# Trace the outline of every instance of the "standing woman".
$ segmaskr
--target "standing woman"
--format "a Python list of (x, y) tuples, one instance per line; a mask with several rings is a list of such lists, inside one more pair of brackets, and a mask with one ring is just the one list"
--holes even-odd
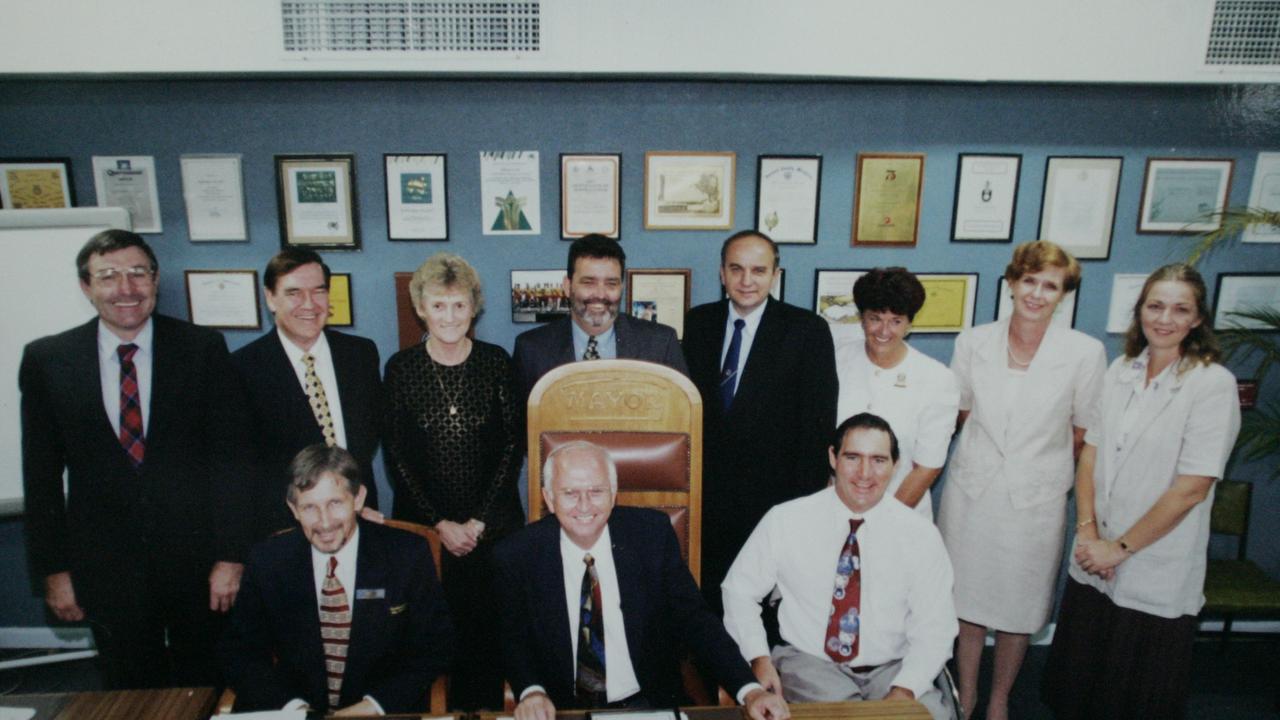
[(458, 634), (459, 658), (451, 678), (450, 705), (465, 710), (502, 708), (502, 673), (493, 658), (501, 656), (491, 585), (490, 559), (493, 542), (524, 525), (516, 487), (520, 466), (520, 415), (508, 353), (498, 346), (468, 338), (468, 329), (483, 307), (482, 287), (475, 271), (462, 257), (440, 252), (419, 266), (409, 286), (416, 312), (427, 325), (427, 341), (398, 352), (387, 361), (385, 381), (390, 407), (385, 444), (395, 495), (392, 517), (434, 526), (446, 550), (441, 563), (442, 582)]
[(1013, 297), (1012, 317), (968, 330), (958, 336), (951, 366), (959, 382), (961, 435), (952, 458), (939, 513), (939, 525), (955, 569), (956, 610), (961, 622), (956, 656), (962, 706), (971, 714), (977, 701), (978, 670), (988, 628), (996, 630), (994, 673), (985, 716), (993, 720), (1008, 718), (1008, 698), (1033, 634), (1049, 621), (1065, 536), (1067, 495), (1072, 485), (1075, 452), (1081, 444), (1106, 369), (1102, 343), (1082, 333), (1052, 324), (1053, 313), (1065, 294), (1079, 287), (1081, 269), (1071, 255), (1047, 240), (1019, 244), (1004, 274)]
[(1201, 608), (1214, 483), (1223, 473), (1241, 425), (1235, 376), (1216, 362), (1220, 354), (1210, 326), (1204, 282), (1196, 269), (1177, 263), (1156, 270), (1145, 282), (1126, 338), (1124, 353), (1106, 372), (1099, 423), (1088, 431), (1076, 479), (1079, 522), (1065, 591), (1044, 680), (1044, 698), (1059, 718), (1132, 717), (1182, 718), (1186, 714), (1196, 616)]

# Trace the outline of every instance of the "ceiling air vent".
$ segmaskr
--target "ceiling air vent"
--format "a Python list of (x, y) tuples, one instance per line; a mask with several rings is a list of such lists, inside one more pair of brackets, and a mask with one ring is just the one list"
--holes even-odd
[(404, 53), (424, 52), (478, 54), (540, 52), (540, 0), (500, 2), (460, 1), (346, 2), (335, 0), (281, 0), (284, 49), (288, 52)]
[(1280, 3), (1275, 0), (1217, 0), (1215, 3), (1205, 61), (1206, 65), (1247, 66), (1280, 65)]

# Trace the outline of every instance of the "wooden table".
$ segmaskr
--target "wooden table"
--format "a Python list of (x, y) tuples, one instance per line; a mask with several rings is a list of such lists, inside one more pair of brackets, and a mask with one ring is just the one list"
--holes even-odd
[[(793, 720), (932, 720), (924, 705), (912, 700), (883, 700), (877, 701), (822, 703), (789, 703)], [(740, 706), (717, 707), (685, 707), (680, 709), (692, 720), (745, 720), (746, 714)], [(557, 720), (582, 720), (586, 714), (581, 711), (557, 711)], [(500, 713), (484, 712), (477, 715), (479, 720), (496, 720), (503, 717), (510, 717), (511, 713)]]
[(213, 688), (168, 688), (154, 689), (48, 694), (14, 695), (0, 697), (0, 707), (24, 707), (37, 709), (33, 720), (206, 720), (213, 710), (216, 698)]

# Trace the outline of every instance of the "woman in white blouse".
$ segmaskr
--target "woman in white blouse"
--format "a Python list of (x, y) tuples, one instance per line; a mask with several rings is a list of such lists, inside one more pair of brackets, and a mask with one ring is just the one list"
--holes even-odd
[(1235, 376), (1216, 362), (1220, 355), (1210, 326), (1204, 281), (1194, 268), (1176, 263), (1158, 269), (1147, 279), (1135, 309), (1123, 353), (1106, 372), (1098, 423), (1089, 429), (1076, 477), (1078, 520), (1068, 584), (1064, 595), (1045, 676), (1043, 697), (1060, 718), (1137, 717), (1179, 718), (1185, 717), (1196, 616), (1201, 608), (1214, 481), (1222, 475), (1241, 425)]
[(1052, 242), (1038, 241), (1018, 245), (1004, 273), (1014, 300), (1011, 318), (967, 330), (957, 338), (951, 366), (959, 382), (961, 433), (950, 463), (939, 513), (939, 526), (954, 565), (956, 609), (961, 622), (956, 656), (961, 703), (971, 715), (978, 697), (978, 671), (988, 629), (996, 630), (994, 669), (985, 717), (994, 720), (1008, 717), (1008, 698), (1033, 634), (1048, 622), (1066, 534), (1066, 501), (1074, 473), (1074, 453), (1082, 441), (1106, 366), (1102, 343), (1084, 334), (1053, 323), (1054, 311), (1065, 295), (1078, 287), (1082, 270), (1074, 258)]

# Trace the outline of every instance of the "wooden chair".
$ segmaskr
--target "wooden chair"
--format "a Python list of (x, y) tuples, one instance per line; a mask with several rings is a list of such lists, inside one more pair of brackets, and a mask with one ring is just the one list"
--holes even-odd
[[(437, 573), (441, 571), (442, 545), (438, 533), (431, 527), (411, 522), (387, 519), (385, 525), (417, 534), (427, 540)], [(431, 687), (429, 705), (429, 713), (436, 716), (449, 714), (447, 699), (449, 680), (448, 675), (442, 674), (435, 679)], [(236, 695), (231, 688), (226, 688), (219, 699), (216, 708), (215, 715), (230, 714), (233, 710)]]
[(1230, 636), (1233, 620), (1237, 617), (1280, 617), (1280, 583), (1270, 577), (1256, 564), (1246, 558), (1252, 487), (1248, 482), (1223, 480), (1217, 484), (1211, 515), (1211, 532), (1236, 537), (1237, 550), (1235, 559), (1208, 559), (1204, 591), (1206, 601), (1200, 616), (1223, 617), (1222, 639), (1225, 645)]

